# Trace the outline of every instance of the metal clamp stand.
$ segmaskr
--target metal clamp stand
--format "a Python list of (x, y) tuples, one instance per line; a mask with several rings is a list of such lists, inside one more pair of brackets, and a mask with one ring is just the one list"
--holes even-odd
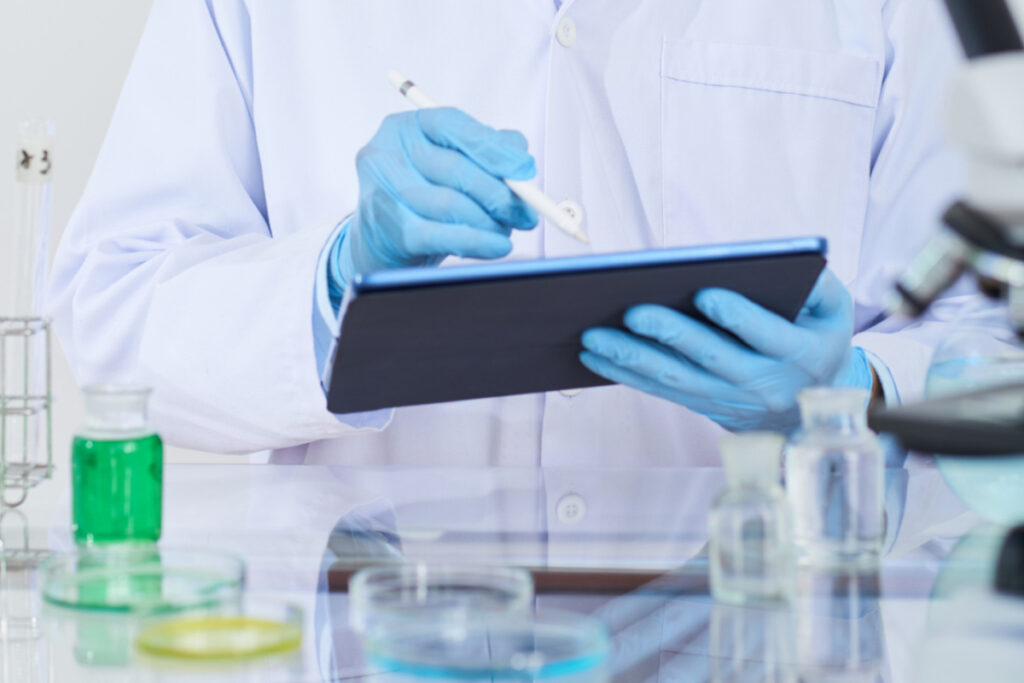
[(50, 321), (45, 318), (0, 318), (0, 508), (15, 508), (24, 502), (30, 489), (51, 476), (53, 471), (51, 435), (52, 431), (52, 394), (50, 352)]
[[(51, 553), (31, 547), (28, 520), (18, 506), (25, 502), (30, 489), (52, 475), (52, 407), (49, 320), (41, 318), (0, 318), (0, 680), (42, 680), (42, 674), (50, 668), (41, 626), (37, 592), (34, 587), (37, 566)], [(13, 532), (11, 539), (5, 537), (5, 531)]]

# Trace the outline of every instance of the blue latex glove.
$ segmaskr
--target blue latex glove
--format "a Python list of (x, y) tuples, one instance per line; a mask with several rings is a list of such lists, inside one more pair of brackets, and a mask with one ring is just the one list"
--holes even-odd
[(584, 332), (581, 361), (592, 371), (609, 379), (678, 403), (708, 417), (734, 431), (760, 429), (789, 432), (800, 424), (795, 398), (802, 389), (816, 385), (854, 387), (872, 390), (873, 374), (862, 348), (852, 347), (853, 309), (851, 297), (838, 279), (827, 269), (820, 277), (794, 324), (733, 292), (720, 289), (703, 290), (695, 296), (695, 306), (720, 329), (659, 305), (638, 305), (627, 311), (623, 320), (630, 331), (596, 328)]
[(509, 190), (501, 178), (525, 180), (536, 175), (534, 158), (527, 152), (527, 140), (518, 132), (488, 128), (457, 109), (439, 108), (398, 114), (387, 117), (371, 141), (358, 153), (356, 162), (359, 185), (358, 209), (341, 236), (337, 251), (341, 278), (347, 283), (357, 273), (404, 266), (435, 265), (449, 255), (480, 258), (499, 258), (512, 250), (511, 229), (529, 229), (537, 225), (537, 213)]

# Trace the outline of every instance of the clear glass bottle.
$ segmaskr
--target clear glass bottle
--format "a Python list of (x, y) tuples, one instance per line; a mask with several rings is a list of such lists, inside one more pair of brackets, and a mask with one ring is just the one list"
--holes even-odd
[(798, 398), (803, 424), (791, 440), (786, 453), (786, 487), (792, 516), (793, 542), (799, 563), (812, 566), (845, 568), (873, 566), (879, 560), (884, 534), (884, 453), (881, 444), (867, 426), (868, 392), (859, 389), (814, 388), (802, 391)]
[(144, 388), (110, 384), (89, 386), (85, 390), (86, 422), (74, 437), (72, 457), (72, 526), (76, 542), (87, 544), (128, 542), (155, 542), (160, 538), (161, 529), (163, 456), (161, 439), (148, 424), (146, 408), (150, 391)]
[(724, 436), (719, 443), (727, 479), (727, 488), (719, 495), (709, 516), (709, 554), (711, 589), (716, 600), (733, 604), (753, 604), (783, 601), (788, 597), (791, 578), (791, 549), (789, 541), (789, 523), (784, 492), (779, 484), (781, 453), (786, 439), (779, 434), (751, 432)]

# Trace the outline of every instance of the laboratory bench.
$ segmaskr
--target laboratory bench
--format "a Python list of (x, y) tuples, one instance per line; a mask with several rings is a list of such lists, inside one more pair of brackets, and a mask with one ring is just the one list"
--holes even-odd
[[(799, 570), (795, 597), (785, 608), (718, 605), (708, 595), (706, 516), (725, 479), (719, 469), (387, 469), (267, 465), (169, 465), (165, 468), (162, 551), (211, 549), (241, 557), (245, 565), (244, 592), (251, 599), (293, 603), (302, 609), (303, 639), (299, 652), (232, 664), (181, 663), (138, 654), (133, 639), (136, 617), (55, 607), (42, 599), (39, 571), (31, 562), (8, 562), (3, 576), (0, 673), (3, 681), (248, 681), (393, 680), (367, 663), (359, 637), (349, 623), (348, 577), (362, 565), (410, 561), (528, 567), (537, 586), (531, 607), (584, 613), (605, 624), (609, 637), (608, 680), (629, 682), (769, 680), (930, 681), (996, 680), (1024, 668), (1024, 600), (1001, 596), (991, 589), (994, 562), (1005, 530), (988, 524), (955, 497), (936, 468), (926, 466), (888, 472), (886, 556), (877, 571)], [(37, 518), (13, 508), (3, 515), (3, 543), (10, 558), (72, 551), (67, 485), (48, 480), (29, 495), (62, 500), (54, 514)]]

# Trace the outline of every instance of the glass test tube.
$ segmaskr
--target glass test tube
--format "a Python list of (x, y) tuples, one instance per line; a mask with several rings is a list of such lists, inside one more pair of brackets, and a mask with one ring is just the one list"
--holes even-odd
[(40, 315), (47, 268), (52, 197), (53, 155), (55, 128), (51, 122), (33, 120), (21, 124), (18, 131), (15, 158), (16, 189), (13, 231), (8, 231), (13, 239), (9, 253), (13, 256), (12, 266), (11, 295), (3, 313), (10, 317), (23, 318)]

